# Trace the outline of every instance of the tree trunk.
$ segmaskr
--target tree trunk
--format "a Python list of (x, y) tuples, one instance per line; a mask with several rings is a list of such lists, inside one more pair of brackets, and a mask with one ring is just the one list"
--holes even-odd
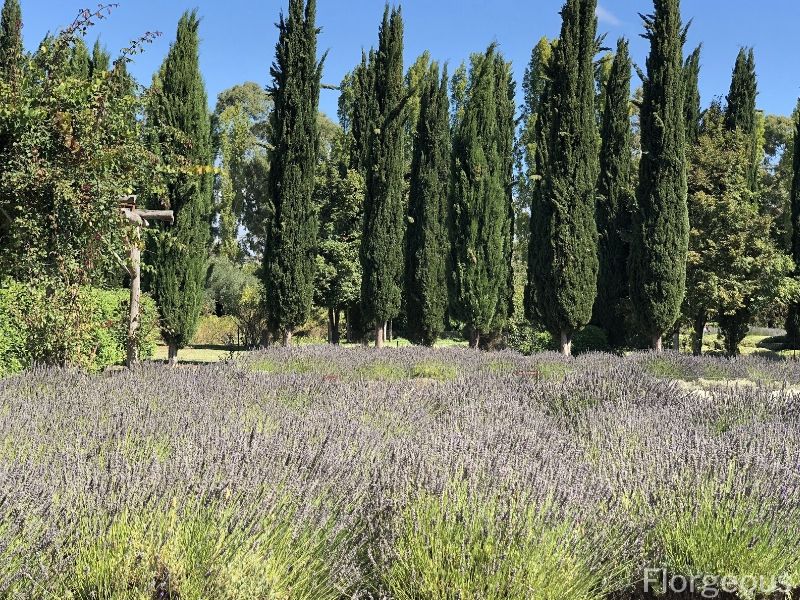
[(346, 339), (347, 343), (353, 343), (352, 328), (352, 310), (350, 306), (348, 306), (345, 313), (346, 319)]
[(291, 330), (287, 329), (283, 331), (283, 338), (282, 342), (284, 347), (290, 347), (292, 339), (293, 333)]
[(131, 276), (130, 291), (129, 320), (127, 343), (127, 352), (126, 367), (131, 368), (139, 362), (138, 343), (138, 335), (140, 327), (140, 307), (141, 285), (141, 250), (139, 246), (141, 237), (139, 228), (137, 227), (131, 244), (130, 255)]
[(328, 308), (328, 333), (327, 340), (328, 344), (334, 344), (333, 340), (334, 334), (333, 335), (334, 327), (334, 308)]
[(340, 313), (339, 309), (334, 309), (333, 317), (332, 340), (333, 345), (339, 345), (341, 337), (339, 329), (340, 325)]
[(663, 341), (662, 343), (663, 333), (659, 333), (653, 335), (651, 342), (651, 349), (655, 352), (660, 354), (663, 350)]
[(385, 322), (376, 324), (375, 331), (375, 347), (380, 349), (384, 347), (384, 339), (386, 324)]
[(473, 349), (478, 349), (480, 345), (480, 341), (481, 335), (480, 331), (476, 329), (473, 329), (470, 334), (469, 346)]
[(560, 345), (559, 345), (561, 354), (568, 357), (572, 356), (572, 333), (562, 329), (560, 337)]
[(170, 342), (168, 346), (168, 364), (171, 368), (177, 366), (178, 362), (178, 347), (176, 343)]
[(387, 322), (387, 334), (386, 338), (389, 342), (393, 341), (394, 338), (393, 333), (393, 321), (391, 320)]
[(681, 348), (680, 347), (680, 327), (678, 327), (673, 334), (673, 340), (672, 347), (673, 345), (673, 350), (677, 352), (680, 352)]
[(702, 356), (703, 338), (705, 329), (706, 321), (705, 315), (700, 314), (696, 318), (693, 325), (693, 331), (694, 333), (692, 343), (692, 351), (694, 356)]

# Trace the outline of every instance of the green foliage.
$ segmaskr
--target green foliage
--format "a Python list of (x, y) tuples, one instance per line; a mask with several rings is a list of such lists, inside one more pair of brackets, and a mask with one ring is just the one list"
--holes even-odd
[(650, 47), (641, 111), (642, 153), (633, 219), (630, 266), (630, 293), (634, 315), (641, 331), (656, 345), (664, 332), (671, 330), (678, 317), (685, 292), (689, 229), (686, 169), (683, 58), (683, 30), (680, 13), (680, 0), (654, 0), (655, 13), (643, 18)]
[(689, 185), (690, 240), (687, 267), (687, 292), (683, 308), (684, 315), (701, 332), (707, 318), (717, 319), (724, 333), (728, 355), (738, 354), (738, 344), (746, 336), (749, 317), (764, 306), (787, 302), (791, 284), (786, 279), (792, 269), (791, 260), (775, 248), (771, 238), (772, 217), (760, 211), (749, 185), (749, 138), (740, 130), (727, 131), (720, 105), (714, 104), (705, 113), (702, 131), (695, 146), (690, 152)]
[(629, 240), (630, 216), (633, 192), (632, 179), (631, 128), (629, 102), (631, 75), (631, 61), (626, 40), (620, 38), (611, 67), (605, 97), (601, 129), (600, 171), (597, 193), (597, 217), (599, 262), (597, 297), (594, 304), (592, 322), (604, 328), (615, 346), (621, 345), (627, 336), (624, 327), (623, 307), (628, 294), (627, 266), (629, 254)]
[[(233, 87), (220, 93), (212, 121), (219, 168), (216, 184), (219, 253), (234, 261), (238, 260), (247, 252), (259, 255), (263, 253), (264, 231), (269, 205), (264, 199), (269, 197), (268, 186), (269, 158), (266, 148), (270, 134), (269, 118), (272, 108), (272, 100), (268, 93), (256, 83), (248, 82)], [(244, 225), (244, 239), (239, 240), (239, 230)]]
[(730, 91), (727, 97), (727, 104), (725, 116), (726, 127), (730, 130), (738, 129), (747, 137), (750, 162), (748, 173), (748, 180), (752, 190), (756, 191), (759, 178), (759, 171), (764, 155), (764, 123), (763, 116), (758, 113), (756, 104), (758, 92), (754, 52), (752, 48), (748, 49), (741, 48), (737, 57), (732, 78)]
[(450, 308), (454, 316), (468, 325), (474, 332), (472, 343), (476, 345), (481, 334), (500, 331), (507, 321), (513, 307), (513, 271), (512, 267), (513, 213), (510, 194), (512, 174), (513, 124), (513, 87), (509, 65), (492, 44), (483, 55), (473, 56), (466, 102), (454, 136), (453, 183), (449, 214), (451, 243)]
[(598, 264), (597, 248), (598, 238), (595, 216), (597, 179), (599, 172), (597, 123), (595, 109), (594, 57), (596, 49), (596, 0), (568, 0), (561, 11), (563, 20), (560, 37), (547, 68), (548, 81), (536, 128), (536, 156), (542, 179), (537, 188), (531, 214), (531, 239), (529, 257), (529, 277), (526, 308), (529, 318), (540, 321), (552, 333), (569, 338), (590, 321), (597, 290)]
[[(49, 291), (38, 287), (7, 281), (0, 290), (0, 376), (12, 375), (39, 363), (63, 365), (70, 364), (95, 372), (120, 363), (125, 359), (127, 341), (129, 294), (128, 290), (104, 290), (82, 287), (74, 297), (55, 291)], [(141, 327), (137, 343), (141, 357), (151, 356), (155, 347), (158, 316), (154, 301), (144, 294), (141, 299)]]
[(206, 284), (206, 288), (214, 300), (221, 305), (224, 314), (232, 316), (241, 330), (245, 347), (254, 348), (261, 343), (263, 333), (267, 326), (267, 313), (263, 300), (263, 285), (256, 273), (256, 265), (252, 262), (241, 265), (233, 263), (225, 256), (214, 257), (210, 262)]
[(317, 223), (313, 200), (319, 147), (318, 108), (323, 61), (317, 62), (316, 0), (290, 0), (288, 17), (281, 16), (275, 62), (270, 72), (274, 80), (270, 91), (275, 105), (271, 117), (273, 145), (270, 155), (269, 191), (272, 204), (267, 228), (263, 276), (270, 323), (274, 330), (291, 333), (309, 318), (314, 288)]
[(22, 15), (19, 0), (5, 0), (0, 17), (0, 79), (8, 80), (13, 76), (16, 70), (20, 68), (24, 50), (22, 38)]
[(213, 186), (212, 168), (211, 129), (204, 83), (199, 68), (199, 19), (196, 12), (187, 12), (180, 18), (176, 39), (154, 82), (154, 89), (148, 109), (148, 122), (154, 146), (168, 167), (178, 170), (177, 175), (166, 184), (166, 206), (175, 212), (175, 225), (162, 228), (155, 237), (152, 264), (154, 271), (152, 289), (160, 310), (162, 336), (172, 347), (181, 348), (191, 342), (203, 305), (207, 255), (209, 245)]
[(301, 600), (333, 600), (341, 597), (328, 566), (328, 553), (335, 551), (339, 542), (327, 525), (298, 527), (292, 520), (298, 509), (286, 500), (279, 500), (261, 522), (251, 523), (241, 517), (234, 508), (214, 503), (207, 505), (196, 502), (180, 507), (131, 510), (114, 515), (86, 515), (80, 525), (81, 536), (73, 549), (75, 565), (73, 573), (62, 583), (64, 599), (100, 598), (136, 600), (153, 597), (154, 586), (159, 597), (198, 600), (206, 598), (291, 598)]
[(360, 256), (363, 273), (361, 292), (361, 305), (366, 321), (378, 326), (397, 317), (400, 311), (404, 261), (403, 241), (405, 234), (403, 129), (405, 87), (403, 73), (403, 22), (400, 9), (390, 10), (387, 4), (379, 34), (379, 46), (367, 71), (371, 76), (367, 78), (374, 86), (372, 90), (362, 90), (371, 96), (366, 104), (370, 109), (368, 122), (372, 124), (368, 138), (368, 149), (366, 157), (366, 195), (364, 205), (364, 224)]
[(397, 519), (393, 561), (383, 581), (393, 597), (399, 600), (456, 600), (466, 598), (499, 600), (507, 598), (597, 600), (603, 597), (603, 575), (590, 569), (584, 557), (589, 549), (589, 540), (580, 537), (569, 522), (549, 523), (543, 511), (523, 501), (501, 499), (500, 494), (484, 497), (468, 490), (464, 483), (449, 484), (440, 496), (422, 493), (415, 497)]
[(406, 293), (407, 335), (412, 342), (432, 346), (443, 332), (448, 300), (446, 264), (448, 249), (447, 219), (451, 148), (449, 116), (448, 81), (446, 68), (440, 76), (438, 66), (434, 63), (420, 83), (422, 88), (412, 160), (405, 272)]
[[(800, 265), (800, 115), (795, 116), (795, 134), (793, 152), (793, 176), (790, 196), (792, 233), (791, 244), (792, 255), (795, 265), (795, 276), (797, 276)], [(788, 341), (793, 348), (800, 346), (800, 301), (794, 300), (791, 304), (786, 324)]]
[(685, 87), (684, 98), (684, 113), (686, 132), (686, 144), (687, 148), (691, 148), (696, 142), (700, 132), (702, 114), (700, 93), (699, 86), (700, 64), (702, 45), (699, 45), (686, 60), (684, 66), (684, 83)]

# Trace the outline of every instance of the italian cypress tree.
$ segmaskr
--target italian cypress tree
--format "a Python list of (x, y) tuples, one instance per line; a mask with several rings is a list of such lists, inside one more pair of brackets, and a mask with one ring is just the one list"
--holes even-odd
[(350, 162), (349, 167), (366, 175), (370, 138), (377, 125), (377, 108), (375, 94), (375, 50), (370, 50), (369, 54), (362, 52), (361, 62), (353, 72), (353, 97), (351, 121), (352, 140), (350, 150)]
[[(90, 64), (90, 75), (93, 76), (98, 73), (109, 71), (111, 67), (111, 60), (110, 55), (106, 49), (101, 45), (99, 40), (97, 40), (93, 48)], [(124, 62), (120, 64), (125, 64)]]
[(622, 304), (628, 295), (627, 265), (629, 250), (627, 232), (630, 226), (630, 215), (632, 196), (632, 166), (630, 104), (629, 100), (632, 66), (627, 39), (619, 39), (606, 88), (601, 133), (600, 170), (598, 183), (597, 213), (599, 268), (597, 295), (593, 312), (593, 322), (605, 329), (613, 346), (621, 345), (625, 341), (624, 318)]
[(175, 212), (175, 226), (160, 233), (155, 243), (154, 256), (153, 292), (160, 310), (162, 335), (169, 346), (169, 364), (176, 364), (178, 350), (190, 342), (195, 331), (204, 300), (204, 288), (208, 247), (210, 242), (210, 225), (213, 192), (211, 130), (206, 91), (199, 67), (199, 20), (195, 10), (184, 14), (179, 21), (176, 38), (156, 79), (157, 92), (149, 109), (149, 120), (156, 137), (155, 142), (169, 164), (174, 156), (178, 156), (175, 166), (181, 173), (167, 185), (168, 207)]
[(69, 58), (70, 74), (80, 79), (89, 80), (91, 73), (91, 58), (89, 50), (85, 42), (82, 38), (78, 37), (75, 41), (71, 49)]
[(748, 49), (741, 48), (738, 54), (733, 72), (730, 90), (726, 99), (727, 103), (725, 118), (726, 128), (730, 131), (737, 129), (743, 133), (750, 141), (751, 164), (748, 177), (753, 191), (757, 190), (758, 173), (763, 151), (763, 132), (759, 131), (758, 117), (756, 104), (758, 95), (756, 70), (754, 52), (752, 48)]
[(685, 292), (689, 229), (687, 199), (687, 170), (685, 147), (684, 81), (682, 48), (685, 35), (680, 18), (680, 0), (654, 0), (655, 9), (653, 15), (643, 16), (646, 32), (643, 36), (650, 41), (651, 48), (647, 63), (647, 75), (644, 80), (641, 119), (642, 156), (640, 162), (636, 209), (633, 213), (630, 264), (630, 293), (633, 311), (642, 333), (648, 337), (654, 350), (661, 351), (663, 334), (671, 330), (679, 315)]
[[(800, 265), (800, 117), (796, 116), (795, 123), (793, 169), (793, 178), (790, 198), (791, 206), (792, 232), (792, 254), (795, 265)], [(786, 325), (787, 337), (792, 348), (800, 348), (800, 303), (794, 302), (790, 307)], [(800, 268), (796, 267), (795, 276), (800, 276)]]
[(702, 45), (699, 45), (686, 60), (684, 68), (685, 94), (684, 96), (686, 137), (686, 146), (691, 147), (695, 145), (698, 139), (702, 120), (701, 101), (699, 86), (700, 62)]
[(386, 322), (398, 316), (401, 306), (401, 291), (404, 274), (404, 248), (403, 244), (405, 223), (404, 204), (403, 103), (405, 88), (403, 68), (403, 23), (400, 8), (390, 10), (387, 4), (379, 35), (379, 45), (374, 62), (374, 98), (376, 113), (376, 127), (370, 132), (367, 162), (366, 194), (364, 208), (364, 228), (360, 255), (363, 271), (361, 296), (364, 318), (375, 326), (376, 347), (383, 347)]
[(456, 128), (453, 149), (453, 185), (450, 204), (451, 260), (451, 312), (471, 329), (470, 347), (478, 347), (482, 334), (499, 331), (509, 315), (508, 287), (511, 275), (510, 240), (512, 212), (508, 190), (508, 161), (512, 159), (503, 155), (507, 143), (505, 128), (500, 118), (507, 110), (500, 105), (508, 95), (508, 67), (492, 44), (485, 54), (474, 57), (462, 116)]
[(532, 209), (529, 260), (529, 303), (535, 299), (535, 311), (529, 305), (526, 312), (537, 314), (549, 331), (559, 338), (561, 353), (570, 354), (572, 335), (590, 322), (597, 289), (598, 263), (595, 193), (599, 169), (597, 125), (595, 111), (595, 86), (593, 57), (596, 49), (596, 0), (567, 0), (561, 12), (563, 20), (560, 38), (548, 66), (548, 82), (537, 125), (537, 162), (541, 167), (541, 178)]
[(417, 120), (412, 159), (406, 256), (406, 305), (408, 337), (412, 342), (432, 346), (443, 331), (448, 299), (446, 268), (448, 242), (447, 215), (451, 152), (447, 69), (439, 77), (439, 66), (433, 63), (421, 85), (419, 116)]
[(0, 78), (8, 79), (19, 66), (23, 53), (22, 30), (22, 15), (19, 0), (5, 0), (0, 17)]
[(273, 329), (282, 332), (284, 345), (290, 344), (293, 331), (308, 319), (314, 292), (317, 225), (313, 202), (319, 136), (317, 122), (322, 62), (317, 60), (316, 0), (290, 0), (288, 19), (281, 15), (275, 62), (271, 70), (273, 81), (271, 90), (274, 106), (271, 118), (273, 141), (269, 179), (270, 194), (273, 204), (267, 229), (267, 239), (264, 257), (264, 280), (270, 322)]

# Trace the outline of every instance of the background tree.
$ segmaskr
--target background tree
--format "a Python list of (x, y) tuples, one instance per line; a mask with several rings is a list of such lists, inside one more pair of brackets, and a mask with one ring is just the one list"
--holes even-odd
[[(793, 158), (793, 179), (790, 198), (791, 206), (792, 240), (792, 255), (795, 265), (795, 277), (800, 276), (799, 264), (800, 266), (800, 118), (796, 118), (795, 123)], [(787, 333), (787, 340), (792, 348), (800, 348), (800, 303), (796, 299), (790, 306), (786, 325)]]
[(374, 325), (377, 347), (382, 347), (387, 322), (399, 315), (403, 274), (403, 246), (405, 219), (404, 209), (403, 102), (405, 89), (403, 73), (403, 23), (400, 9), (390, 9), (387, 4), (379, 34), (379, 45), (374, 62), (374, 100), (376, 127), (370, 132), (366, 174), (366, 194), (364, 206), (364, 228), (360, 255), (363, 272), (361, 299), (365, 319)]
[(757, 190), (759, 168), (763, 158), (764, 136), (762, 116), (757, 112), (757, 79), (754, 54), (753, 49), (741, 48), (737, 57), (733, 73), (725, 114), (725, 125), (730, 130), (738, 129), (743, 132), (749, 141), (749, 149), (751, 162), (748, 176), (752, 190)]
[(693, 51), (685, 61), (684, 70), (685, 91), (684, 96), (686, 137), (685, 141), (687, 148), (693, 147), (699, 136), (702, 117), (701, 100), (699, 86), (700, 65), (702, 44)]
[[(596, 294), (598, 269), (595, 189), (598, 173), (598, 140), (595, 110), (594, 56), (596, 49), (596, 0), (568, 0), (562, 10), (562, 30), (547, 70), (549, 80), (537, 126), (537, 161), (541, 168), (542, 178), (532, 210), (529, 272), (528, 313), (538, 315), (547, 329), (558, 338), (561, 352), (570, 355), (573, 334), (589, 323)], [(535, 308), (529, 305), (535, 300)]]
[(5, 0), (0, 17), (0, 77), (8, 79), (15, 70), (19, 69), (24, 51), (22, 37), (22, 14), (19, 0)]
[(508, 191), (512, 148), (508, 144), (507, 123), (503, 122), (508, 111), (507, 104), (510, 98), (508, 77), (509, 68), (493, 44), (484, 55), (473, 56), (462, 117), (456, 128), (453, 146), (453, 185), (450, 203), (451, 264), (450, 269), (451, 310), (454, 316), (464, 322), (470, 329), (470, 347), (478, 347), (482, 335), (501, 330), (509, 315), (509, 284), (511, 280), (512, 208)]
[(318, 106), (323, 61), (317, 61), (316, 0), (290, 0), (288, 19), (281, 15), (275, 62), (271, 70), (274, 81), (270, 92), (275, 105), (271, 117), (273, 144), (271, 153), (269, 187), (272, 209), (269, 214), (264, 262), (264, 280), (272, 327), (282, 333), (284, 346), (290, 344), (293, 331), (308, 319), (313, 296), (317, 225), (312, 198), (314, 191), (319, 139), (318, 126)]
[(628, 295), (628, 280), (626, 273), (629, 250), (630, 213), (633, 193), (631, 173), (632, 165), (630, 105), (631, 62), (627, 40), (619, 39), (607, 84), (601, 129), (600, 171), (597, 189), (597, 213), (599, 270), (597, 292), (592, 321), (607, 331), (610, 344), (617, 346), (623, 344), (626, 336), (623, 304)]
[(633, 212), (630, 268), (630, 290), (633, 312), (641, 332), (648, 337), (654, 350), (661, 351), (663, 334), (671, 330), (679, 315), (685, 292), (689, 224), (688, 220), (686, 172), (683, 57), (682, 53), (684, 33), (681, 23), (679, 0), (654, 0), (654, 14), (643, 17), (646, 31), (645, 36), (650, 42), (651, 48), (647, 63), (647, 75), (642, 74), (644, 82), (641, 116), (641, 138), (642, 150), (636, 199), (636, 208)]
[(218, 249), (219, 253), (235, 262), (247, 255), (255, 255), (260, 260), (264, 253), (265, 230), (270, 205), (268, 185), (269, 179), (269, 150), (271, 146), (271, 131), (269, 120), (273, 104), (270, 96), (259, 84), (249, 82), (233, 87), (220, 93), (212, 120), (218, 164), (218, 173), (215, 185)]
[(449, 188), (451, 151), (449, 114), (448, 77), (445, 68), (440, 78), (438, 65), (434, 64), (430, 66), (424, 79), (420, 81), (421, 91), (412, 161), (406, 257), (406, 293), (407, 335), (412, 342), (432, 346), (443, 332), (448, 300), (446, 265), (448, 249), (447, 208)]
[(727, 355), (736, 355), (741, 341), (747, 333), (747, 319), (740, 319), (742, 312), (756, 311), (762, 306), (785, 302), (785, 279), (791, 269), (791, 259), (777, 249), (771, 241), (771, 217), (760, 211), (749, 182), (750, 164), (749, 137), (738, 129), (727, 131), (725, 117), (719, 104), (715, 103), (705, 113), (702, 130), (696, 145), (690, 151), (689, 185), (690, 241), (687, 269), (687, 290), (683, 312), (693, 325), (693, 353), (698, 355), (702, 352), (703, 336), (707, 321), (711, 318), (718, 319)]
[(199, 20), (196, 11), (184, 13), (178, 24), (177, 36), (158, 74), (148, 113), (148, 122), (157, 150), (169, 168), (179, 171), (179, 176), (171, 178), (166, 187), (166, 207), (175, 212), (175, 226), (164, 230), (156, 237), (153, 258), (153, 291), (160, 310), (162, 335), (169, 347), (169, 364), (176, 364), (178, 350), (189, 343), (195, 331), (204, 300), (204, 290), (212, 208), (213, 178), (210, 119), (205, 88), (199, 66)]

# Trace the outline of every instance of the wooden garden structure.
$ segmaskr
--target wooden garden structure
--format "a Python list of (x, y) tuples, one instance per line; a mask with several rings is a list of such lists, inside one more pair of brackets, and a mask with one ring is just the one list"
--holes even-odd
[(132, 239), (128, 240), (130, 256), (128, 270), (131, 279), (128, 329), (126, 366), (130, 368), (139, 362), (137, 337), (141, 326), (140, 313), (141, 283), (141, 229), (149, 226), (150, 221), (160, 221), (174, 224), (175, 220), (173, 210), (148, 210), (136, 208), (137, 196), (131, 195), (120, 198), (118, 206), (121, 214), (127, 223), (134, 226)]

